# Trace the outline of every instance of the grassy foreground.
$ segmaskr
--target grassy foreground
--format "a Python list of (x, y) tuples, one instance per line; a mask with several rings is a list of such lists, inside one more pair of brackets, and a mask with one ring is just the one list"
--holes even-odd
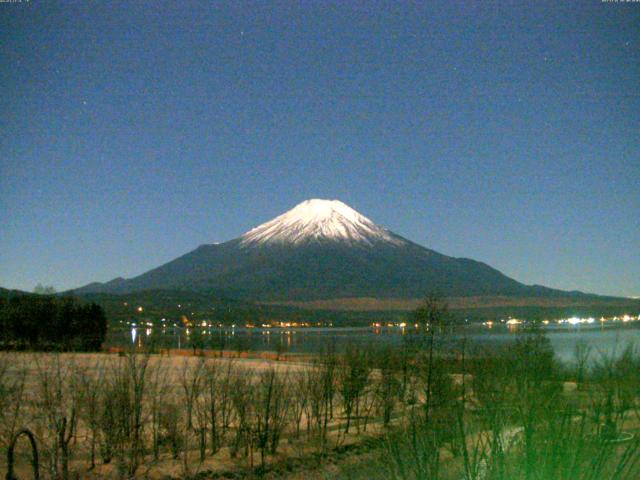
[[(0, 353), (0, 473), (8, 471), (7, 453), (13, 438), (24, 427), (33, 434), (37, 447), (40, 478), (231, 478), (254, 477), (278, 478), (429, 479), (640, 479), (640, 357), (631, 346), (616, 358), (600, 357), (581, 345), (570, 368), (557, 363), (547, 340), (538, 334), (524, 335), (507, 348), (488, 352), (461, 341), (445, 350), (436, 347), (439, 337), (433, 334), (393, 350), (351, 348), (339, 355), (328, 351), (306, 362), (202, 357), (171, 357), (134, 352), (118, 355), (104, 354)], [(12, 469), (18, 478), (32, 478), (31, 447), (25, 434), (17, 441)]]

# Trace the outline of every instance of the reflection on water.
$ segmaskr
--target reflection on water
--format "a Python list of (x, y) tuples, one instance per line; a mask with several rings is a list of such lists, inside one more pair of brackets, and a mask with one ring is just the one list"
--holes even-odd
[[(149, 328), (134, 327), (130, 330), (111, 331), (107, 342), (109, 346), (127, 346), (188, 349), (192, 348), (218, 350), (255, 351), (270, 351), (300, 353), (314, 353), (331, 348), (341, 352), (348, 344), (383, 346), (400, 346), (404, 342), (419, 342), (423, 335), (412, 328), (383, 327), (288, 328), (194, 328), (188, 329), (175, 327)], [(576, 345), (580, 341), (590, 346), (595, 356), (620, 352), (628, 343), (636, 343), (640, 348), (640, 323), (626, 325), (550, 325), (543, 328), (560, 360), (572, 362)], [(488, 328), (475, 325), (465, 327), (440, 338), (440, 347), (454, 349), (463, 339), (468, 343), (487, 349), (497, 348), (515, 339), (521, 329), (512, 325), (499, 325)]]

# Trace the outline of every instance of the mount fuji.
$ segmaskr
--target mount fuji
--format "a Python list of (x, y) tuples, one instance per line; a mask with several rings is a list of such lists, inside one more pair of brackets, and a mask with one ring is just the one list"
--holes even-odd
[(203, 245), (172, 261), (131, 279), (118, 278), (106, 283), (93, 283), (75, 290), (77, 294), (96, 293), (128, 293), (145, 290), (166, 289), (197, 291), (214, 291), (229, 297), (261, 302), (310, 301), (353, 298), (402, 299), (418, 298), (430, 293), (451, 297), (496, 296), (554, 297), (581, 294), (522, 284), (484, 263), (469, 259), (449, 257), (414, 243), (380, 226), (340, 201), (312, 199), (301, 203), (285, 213), (251, 230), (240, 237), (220, 244)]

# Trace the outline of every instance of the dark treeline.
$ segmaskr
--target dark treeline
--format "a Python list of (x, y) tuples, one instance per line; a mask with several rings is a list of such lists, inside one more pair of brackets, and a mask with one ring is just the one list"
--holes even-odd
[[(103, 307), (109, 320), (116, 326), (122, 321), (159, 321), (164, 318), (171, 322), (181, 322), (184, 315), (196, 325), (203, 320), (228, 326), (233, 324), (240, 325), (247, 323), (257, 324), (277, 322), (292, 322), (341, 326), (367, 326), (374, 322), (406, 322), (409, 313), (404, 311), (346, 311), (314, 310), (281, 305), (270, 305), (258, 304), (222, 297), (215, 292), (207, 293), (165, 290), (148, 290), (121, 295), (107, 294), (83, 294), (79, 296), (83, 301), (96, 303)], [(143, 307), (143, 312), (138, 311), (138, 307)]]
[[(367, 326), (373, 323), (414, 323), (413, 312), (408, 310), (333, 310), (305, 308), (292, 306), (259, 304), (225, 297), (218, 292), (196, 292), (173, 290), (148, 290), (119, 295), (113, 294), (83, 294), (79, 297), (84, 301), (97, 303), (103, 307), (110, 321), (116, 326), (122, 321), (159, 321), (164, 318), (171, 322), (181, 322), (184, 315), (195, 324), (204, 320), (229, 326), (233, 324), (240, 325), (247, 323), (257, 324), (279, 322), (291, 322), (341, 326)], [(487, 320), (497, 320), (512, 317), (532, 321), (550, 320), (575, 316), (596, 318), (627, 314), (636, 315), (640, 310), (640, 301), (630, 299), (617, 305), (600, 304), (596, 300), (589, 306), (569, 305), (565, 307), (541, 306), (484, 306), (452, 309), (447, 313), (451, 322), (464, 323), (480, 323)], [(137, 307), (144, 307), (140, 312)]]
[(71, 297), (58, 298), (53, 296), (33, 295), (0, 296), (0, 349), (40, 349), (44, 350), (85, 351), (99, 350), (106, 336), (107, 322), (103, 309), (95, 303), (84, 304)]

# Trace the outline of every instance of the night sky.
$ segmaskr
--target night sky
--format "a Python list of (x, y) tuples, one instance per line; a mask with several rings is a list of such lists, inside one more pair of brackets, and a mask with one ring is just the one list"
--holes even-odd
[(0, 286), (32, 290), (38, 281), (61, 290), (119, 276), (132, 277), (204, 244), (230, 240), (308, 198), (339, 199), (392, 231), (444, 254), (478, 259), (525, 283), (615, 295), (640, 295), (640, 3), (562, 2), (218, 2), (0, 2)]

